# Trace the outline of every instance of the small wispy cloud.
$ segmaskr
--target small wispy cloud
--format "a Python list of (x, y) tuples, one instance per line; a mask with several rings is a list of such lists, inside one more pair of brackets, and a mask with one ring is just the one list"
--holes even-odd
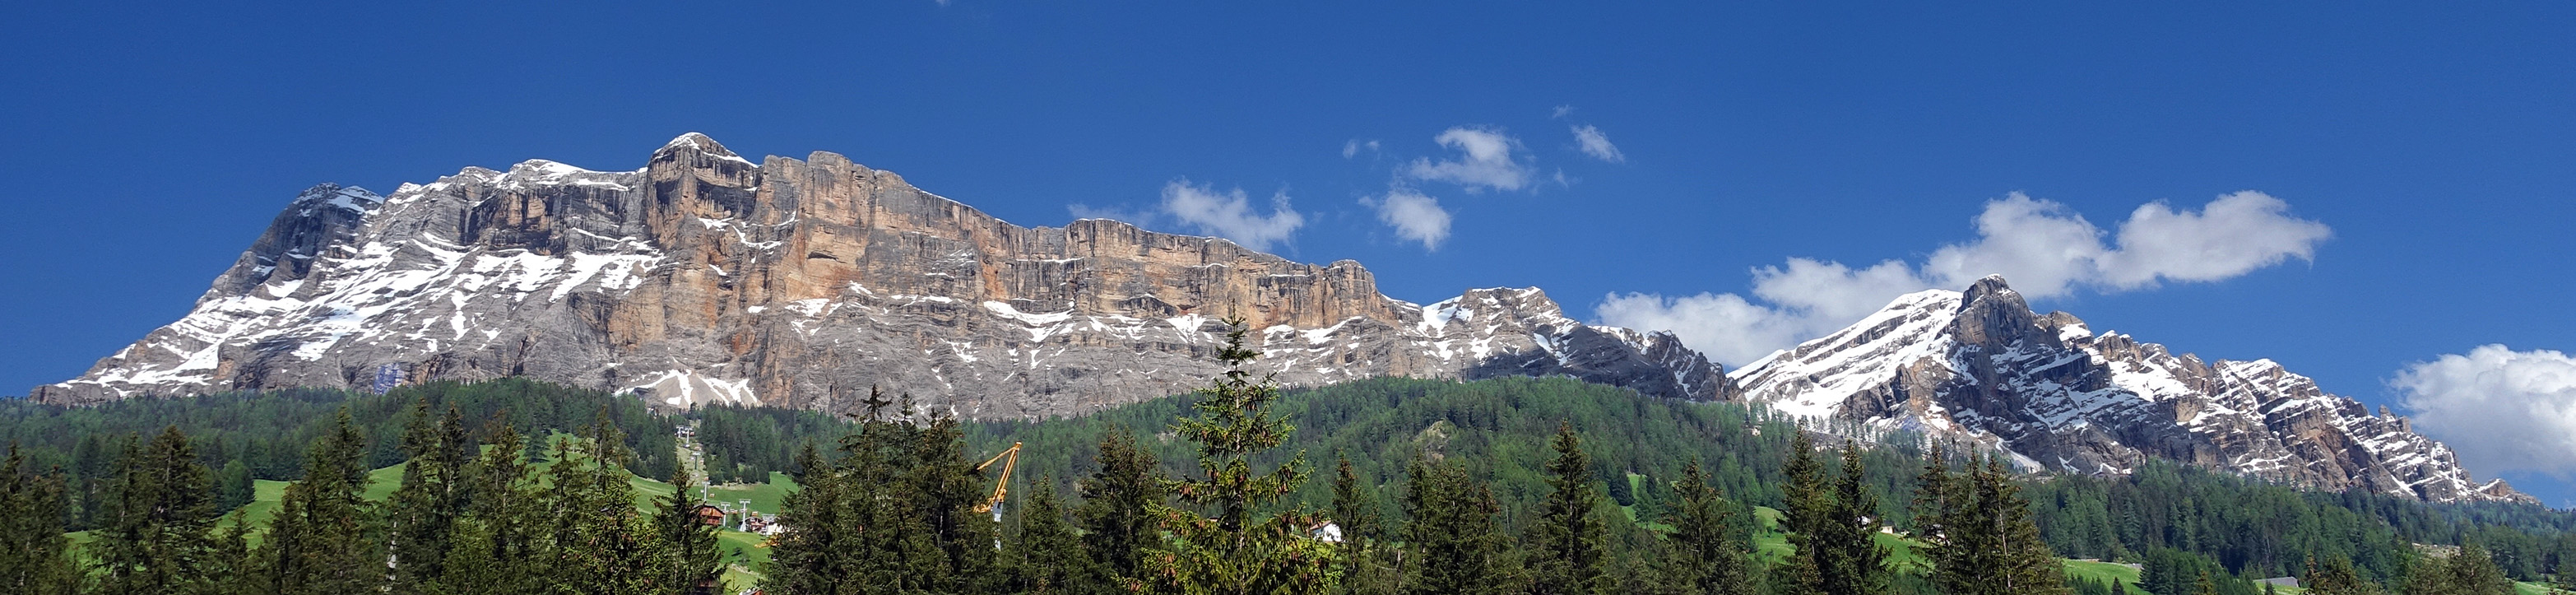
[(1558, 105), (1552, 109), (1550, 119), (1561, 119), (1566, 117), (1574, 111), (1576, 107), (1569, 105)]
[(1472, 193), (1484, 190), (1518, 190), (1529, 186), (1534, 176), (1535, 167), (1514, 153), (1521, 147), (1520, 142), (1495, 126), (1460, 126), (1447, 129), (1434, 139), (1439, 144), (1458, 152), (1457, 158), (1438, 160), (1418, 158), (1405, 167), (1399, 174), (1413, 179), (1457, 184)]
[(1570, 127), (1577, 140), (1579, 149), (1586, 155), (1609, 163), (1624, 163), (1626, 159), (1623, 153), (1614, 145), (1607, 138), (1597, 127), (1588, 124)]
[(1353, 139), (1346, 142), (1340, 154), (1346, 159), (1350, 159), (1362, 152), (1377, 153), (1380, 149), (1381, 143), (1376, 140), (1365, 140)]

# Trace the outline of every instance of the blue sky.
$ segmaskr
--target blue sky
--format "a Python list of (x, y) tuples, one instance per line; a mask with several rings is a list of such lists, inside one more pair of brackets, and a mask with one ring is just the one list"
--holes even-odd
[(596, 169), (632, 169), (671, 136), (700, 130), (751, 156), (832, 150), (1023, 225), (1062, 225), (1078, 212), (1139, 214), (1160, 230), (1235, 234), (1304, 261), (1362, 260), (1393, 297), (1428, 303), (1480, 286), (1543, 286), (1578, 318), (1603, 319), (1607, 299), (1644, 295), (1616, 318), (1714, 325), (1684, 306), (1736, 294), (1751, 310), (1809, 326), (1834, 317), (1765, 296), (1752, 271), (1802, 258), (1866, 268), (1894, 258), (1902, 282), (1941, 283), (1944, 247), (1981, 247), (1976, 219), (1994, 204), (2031, 206), (2019, 223), (2088, 222), (2103, 254), (2121, 254), (2125, 221), (2144, 204), (2191, 216), (2224, 194), (2257, 191), (2239, 227), (2203, 226), (2208, 258), (2102, 256), (2035, 304), (2209, 358), (2272, 358), (2368, 404), (2417, 405), (2420, 426), (2461, 446), (2480, 475), (2505, 475), (2563, 507), (2576, 491), (2552, 474), (2576, 469), (2576, 362), (2549, 350), (2576, 349), (2576, 109), (2576, 6), (2534, 3), (2451, 8), (2334, 3), (2162, 4), (2152, 9), (2038, 3), (1965, 7), (1828, 3), (1623, 5), (1340, 3), (1252, 6), (1175, 3), (1048, 4), (926, 0), (805, 5), (657, 4), (232, 7), (18, 3), (1, 9), (14, 33), (0, 40), (0, 174), (13, 214), (0, 307), (0, 394), (62, 379), (180, 314), (298, 190), (325, 180), (376, 188), (540, 157)]

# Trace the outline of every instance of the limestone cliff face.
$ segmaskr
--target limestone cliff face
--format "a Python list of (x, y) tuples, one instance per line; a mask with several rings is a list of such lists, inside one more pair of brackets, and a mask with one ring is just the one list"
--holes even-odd
[(2119, 475), (2155, 457), (2328, 491), (2359, 490), (2437, 502), (2535, 501), (2497, 480), (2477, 484), (2443, 444), (2413, 432), (2404, 418), (2369, 412), (2352, 399), (2325, 393), (2312, 381), (2269, 360), (2208, 362), (2118, 333), (2095, 334), (2072, 314), (2037, 314), (1999, 277), (1988, 277), (1962, 292), (1934, 290), (1907, 295), (1858, 324), (1746, 366), (1735, 373), (1746, 399), (1795, 413), (1970, 438), (2012, 452), (2027, 466), (2061, 472)]
[(967, 416), (1020, 418), (1071, 414), (1190, 390), (1218, 370), (1211, 361), (1223, 318), (1241, 317), (1253, 328), (1266, 355), (1257, 363), (1291, 385), (1314, 385), (1377, 376), (1468, 378), (1502, 375), (1567, 375), (1673, 398), (1720, 399), (1732, 390), (1721, 369), (1669, 335), (1581, 325), (1536, 289), (1489, 289), (1427, 306), (1386, 298), (1358, 262), (1297, 263), (1218, 239), (1149, 232), (1114, 220), (1081, 220), (1062, 228), (1018, 227), (832, 153), (750, 162), (702, 135), (689, 134), (655, 151), (639, 171), (600, 172), (539, 160), (500, 171), (477, 168), (382, 196), (326, 184), (300, 196), (185, 317), (102, 361), (78, 379), (35, 388), (33, 398), (58, 403), (288, 386), (366, 387), (381, 368), (401, 368), (411, 380), (529, 376), (676, 403), (730, 402), (835, 409), (876, 385)]

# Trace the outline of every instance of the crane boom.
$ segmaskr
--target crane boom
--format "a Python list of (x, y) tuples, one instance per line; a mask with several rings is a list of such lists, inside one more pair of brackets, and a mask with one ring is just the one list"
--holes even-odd
[(1017, 457), (1023, 443), (1015, 442), (1012, 446), (995, 455), (991, 458), (976, 466), (976, 471), (981, 471), (998, 461), (1003, 462), (1004, 467), (999, 476), (992, 495), (986, 502), (977, 506), (974, 510), (979, 513), (991, 512), (1003, 502), (1007, 494), (1007, 487), (1015, 470)]

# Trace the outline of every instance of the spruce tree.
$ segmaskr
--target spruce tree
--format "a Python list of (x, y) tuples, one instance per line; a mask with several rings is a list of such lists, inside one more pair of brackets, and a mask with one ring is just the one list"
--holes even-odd
[(844, 576), (843, 572), (851, 566), (847, 559), (861, 554), (854, 540), (845, 538), (846, 528), (854, 525), (846, 518), (849, 504), (844, 494), (844, 481), (809, 443), (801, 449), (795, 459), (795, 467), (803, 471), (795, 478), (801, 488), (785, 496), (779, 522), (795, 529), (779, 536), (770, 559), (762, 569), (761, 585), (764, 591), (786, 595), (813, 595), (833, 593), (839, 581), (866, 581), (875, 577)]
[(2348, 560), (2339, 556), (2330, 558), (2321, 564), (2315, 557), (2311, 556), (2306, 559), (2300, 586), (2312, 595), (2378, 595), (2379, 588), (2360, 578)]
[(1875, 536), (1881, 526), (1877, 497), (1869, 485), (1858, 445), (1847, 441), (1842, 453), (1842, 473), (1828, 507), (1831, 512), (1822, 526), (1818, 562), (1821, 591), (1830, 595), (1877, 595), (1886, 593), (1888, 549), (1876, 542)]
[(255, 595), (265, 593), (260, 587), (263, 582), (255, 579), (259, 570), (248, 543), (248, 536), (256, 530), (249, 525), (245, 513), (238, 512), (227, 515), (231, 518), (216, 536), (211, 574), (218, 583), (216, 592), (225, 595)]
[(436, 581), (444, 593), (488, 593), (538, 591), (547, 561), (542, 558), (543, 492), (526, 455), (528, 442), (500, 417), (489, 424), (487, 448), (468, 465), (463, 475), (470, 495), (463, 522), (457, 528), (442, 564), (448, 570)]
[(467, 504), (467, 482), (464, 476), (472, 448), (459, 411), (451, 407), (443, 418), (433, 420), (427, 397), (421, 398), (409, 411), (401, 446), (408, 459), (401, 483), (387, 503), (386, 530), (393, 568), (389, 591), (397, 594), (426, 593), (442, 574), (447, 552)]
[(27, 463), (16, 443), (11, 443), (5, 462), (0, 462), (0, 592), (36, 595), (70, 595), (77, 588), (80, 573), (69, 553), (69, 540), (64, 534), (68, 508), (66, 485), (60, 469), (40, 475), (27, 468)]
[(547, 470), (552, 488), (546, 493), (548, 522), (546, 532), (549, 565), (545, 569), (556, 589), (574, 592), (640, 593), (655, 589), (667, 574), (658, 553), (661, 549), (647, 523), (638, 518), (632, 486), (623, 464), (632, 456), (625, 448), (623, 434), (612, 424), (603, 408), (598, 420), (578, 436), (558, 440), (550, 455), (552, 466)]
[(978, 462), (964, 454), (963, 432), (954, 418), (943, 414), (935, 417), (913, 434), (909, 495), (894, 500), (911, 502), (909, 513), (924, 523), (922, 538), (926, 538), (931, 549), (907, 548), (906, 572), (926, 580), (926, 588), (935, 592), (966, 592), (987, 581), (998, 579), (991, 571), (995, 561), (994, 547), (1002, 535), (989, 512), (978, 508), (987, 504), (993, 489), (976, 468)]
[(1038, 594), (1085, 594), (1110, 592), (1098, 565), (1064, 517), (1065, 513), (1051, 477), (1042, 482), (1021, 512), (1021, 525), (1007, 553), (1010, 581), (1005, 587), (1010, 592)]
[(663, 593), (712, 593), (725, 568), (716, 527), (703, 523), (697, 511), (705, 504), (694, 491), (698, 486), (687, 464), (674, 465), (669, 482), (675, 488), (673, 493), (662, 498), (659, 514), (654, 518), (654, 528), (661, 546), (665, 575), (659, 582)]
[(1490, 595), (1504, 593), (1507, 586), (1505, 544), (1496, 519), (1502, 512), (1488, 485), (1471, 480), (1465, 471), (1453, 464), (1429, 463), (1417, 460), (1408, 467), (1408, 479), (1401, 505), (1411, 521), (1402, 530), (1404, 582), (1399, 591), (1406, 595)]
[(1112, 428), (1102, 432), (1097, 457), (1099, 468), (1079, 486), (1082, 502), (1076, 513), (1086, 547), (1095, 554), (1112, 577), (1122, 583), (1140, 579), (1141, 555), (1160, 538), (1152, 510), (1165, 503), (1166, 493), (1154, 454), (1140, 446), (1134, 437), (1122, 429)]
[(1392, 567), (1384, 557), (1377, 504), (1361, 481), (1347, 455), (1338, 459), (1333, 487), (1332, 514), (1342, 540), (1339, 560), (1341, 576), (1341, 592), (1350, 595), (1375, 595), (1391, 593), (1396, 586), (1396, 577), (1391, 573)]
[(1258, 512), (1295, 492), (1307, 477), (1303, 452), (1268, 472), (1255, 471), (1254, 458), (1285, 443), (1294, 429), (1272, 409), (1280, 394), (1274, 380), (1266, 376), (1256, 380), (1247, 365), (1260, 354), (1244, 345), (1249, 328), (1241, 319), (1229, 319), (1225, 342), (1216, 359), (1228, 369), (1198, 394), (1197, 417), (1181, 419), (1171, 430), (1198, 445), (1197, 476), (1166, 482), (1182, 505), (1161, 507), (1159, 514), (1171, 536), (1146, 555), (1147, 581), (1168, 592), (1223, 595), (1318, 592), (1329, 585), (1334, 550), (1310, 537), (1321, 521), (1301, 506), (1265, 517)]
[(1793, 548), (1787, 560), (1772, 569), (1769, 580), (1776, 595), (1845, 595), (1825, 590), (1825, 568), (1830, 561), (1831, 518), (1837, 507), (1821, 464), (1815, 457), (1813, 444), (1802, 430), (1792, 436), (1791, 456), (1782, 469), (1785, 476), (1782, 525)]
[(1701, 595), (1750, 595), (1754, 593), (1753, 567), (1744, 542), (1745, 529), (1733, 503), (1726, 500), (1710, 485), (1698, 459), (1688, 462), (1674, 488), (1676, 499), (1667, 522), (1674, 527), (1668, 552), (1673, 557), (1666, 567), (1674, 582), (1687, 587), (1683, 592)]
[(2063, 564), (2042, 539), (2026, 500), (2019, 495), (2019, 487), (2012, 483), (2010, 472), (2001, 455), (1990, 455), (1983, 466), (1971, 474), (1970, 481), (1975, 491), (1973, 506), (1961, 507), (1974, 513), (1963, 520), (1974, 525), (1976, 532), (1992, 536), (1978, 541), (1992, 548), (1983, 592), (1999, 594), (2048, 594), (2065, 593)]
[(1961, 522), (1953, 527), (1954, 519), (1967, 508), (1965, 500), (1975, 493), (1960, 483), (1950, 467), (1947, 452), (1936, 443), (1927, 454), (1925, 467), (1917, 474), (1916, 488), (1912, 503), (1914, 538), (1926, 545), (1916, 549), (1932, 567), (1929, 579), (1941, 593), (1952, 595), (1976, 592), (1984, 571), (1977, 567), (1987, 545), (1979, 542), (1985, 537), (1971, 523)]
[(2496, 564), (2491, 554), (2479, 544), (2473, 542), (2464, 544), (2458, 553), (2453, 556), (2443, 565), (2442, 572), (2446, 577), (2448, 593), (2458, 595), (2513, 595), (2515, 585)]
[(1545, 467), (1551, 491), (1542, 504), (1524, 542), (1532, 548), (1528, 564), (1533, 580), (1533, 595), (1580, 595), (1605, 593), (1613, 586), (1606, 568), (1605, 522), (1596, 514), (1603, 498), (1594, 483), (1587, 456), (1570, 424), (1562, 423), (1550, 444), (1558, 455)]
[(146, 445), (129, 436), (115, 465), (115, 476), (101, 511), (103, 525), (89, 549), (96, 557), (97, 595), (190, 595), (216, 592), (217, 578), (210, 566), (216, 546), (210, 530), (222, 512), (215, 508), (210, 472), (196, 461), (195, 449), (176, 426), (169, 426)]
[(366, 446), (343, 407), (332, 426), (308, 451), (305, 479), (287, 486), (269, 531), (255, 555), (263, 583), (276, 594), (287, 595), (355, 593), (376, 588), (386, 580), (382, 542), (370, 533), (372, 505), (361, 497), (370, 479), (363, 458)]

